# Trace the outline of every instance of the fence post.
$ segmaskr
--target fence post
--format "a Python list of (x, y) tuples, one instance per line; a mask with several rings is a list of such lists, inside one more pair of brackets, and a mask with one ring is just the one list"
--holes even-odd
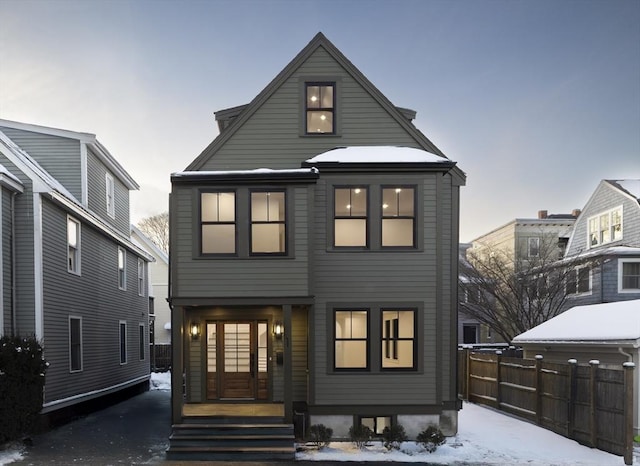
[(543, 355), (538, 354), (535, 356), (536, 386), (536, 408), (535, 410), (536, 414), (536, 424), (540, 426), (542, 422), (542, 369)]
[(575, 406), (577, 391), (577, 359), (568, 359), (569, 367), (569, 386), (567, 392), (568, 393), (567, 400), (567, 438), (573, 439), (574, 431)]
[(597, 448), (597, 434), (596, 403), (597, 399), (596, 392), (596, 377), (597, 371), (600, 361), (598, 360), (589, 360), (590, 368), (590, 398), (589, 402), (590, 408), (589, 414), (590, 422), (589, 420), (590, 430), (590, 442), (592, 447)]
[(624, 427), (624, 457), (625, 465), (633, 465), (633, 423), (634, 413), (633, 380), (635, 364), (632, 362), (623, 362), (624, 374)]
[(501, 367), (502, 351), (497, 349), (496, 354), (496, 365), (497, 363), (496, 370), (496, 408), (501, 410)]
[(471, 349), (466, 347), (465, 351), (466, 367), (466, 371), (465, 394), (465, 398), (468, 402), (470, 398), (470, 393), (471, 387), (470, 389), (471, 379)]

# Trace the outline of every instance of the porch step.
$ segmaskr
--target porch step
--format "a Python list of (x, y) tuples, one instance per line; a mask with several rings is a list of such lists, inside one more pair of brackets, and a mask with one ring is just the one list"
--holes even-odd
[(280, 461), (293, 460), (295, 456), (295, 442), (293, 425), (281, 422), (264, 422), (254, 423), (246, 422), (246, 418), (238, 418), (200, 417), (195, 420), (194, 418), (184, 419), (184, 423), (172, 425), (172, 433), (166, 455), (169, 460), (231, 461)]

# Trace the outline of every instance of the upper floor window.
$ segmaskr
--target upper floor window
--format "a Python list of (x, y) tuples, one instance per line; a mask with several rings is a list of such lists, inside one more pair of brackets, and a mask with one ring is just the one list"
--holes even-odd
[(118, 287), (122, 290), (126, 290), (126, 253), (124, 249), (119, 247), (118, 250)]
[(339, 247), (367, 247), (367, 229), (368, 224), (367, 213), (367, 188), (361, 187), (346, 187), (342, 188), (335, 188), (334, 195), (334, 246)]
[(105, 189), (106, 209), (109, 216), (115, 217), (115, 185), (113, 176), (108, 173), (105, 176)]
[(589, 247), (593, 247), (622, 239), (623, 235), (622, 214), (622, 206), (616, 208), (589, 218), (588, 221), (588, 235)]
[(75, 372), (82, 371), (82, 319), (79, 317), (69, 317), (69, 358), (70, 372)]
[(415, 369), (415, 311), (411, 310), (382, 310), (382, 369)]
[(369, 348), (368, 325), (368, 310), (339, 310), (335, 312), (335, 334), (334, 363), (335, 369), (367, 369), (369, 364), (368, 352)]
[(139, 360), (142, 360), (141, 361), (145, 359), (145, 346), (146, 348), (145, 341), (145, 326), (142, 322), (139, 325)]
[(74, 219), (67, 217), (68, 257), (68, 271), (76, 274), (80, 274), (80, 238), (81, 240), (80, 231), (80, 223)]
[(383, 247), (413, 247), (415, 243), (415, 196), (413, 188), (393, 187), (393, 188), (382, 188), (382, 236), (381, 243)]
[(269, 192), (251, 192), (251, 254), (282, 254), (286, 253), (286, 214), (285, 191), (271, 191)]
[(200, 213), (201, 229), (201, 252), (204, 254), (234, 254), (236, 251), (236, 237), (235, 192), (203, 192), (201, 195), (201, 209)]
[(618, 259), (619, 263), (618, 278), (618, 291), (621, 293), (640, 293), (640, 259), (635, 258), (631, 259)]
[(536, 237), (531, 237), (529, 238), (528, 239), (528, 257), (539, 257), (540, 253), (540, 238)]
[(145, 280), (144, 281), (145, 272), (144, 262), (143, 260), (139, 258), (138, 261), (138, 295), (140, 296), (144, 296), (145, 294), (145, 286), (144, 288)]
[(568, 295), (589, 293), (591, 290), (591, 276), (590, 269), (587, 265), (582, 267), (578, 267), (567, 274), (567, 282), (566, 291)]
[(335, 83), (306, 83), (306, 102), (305, 106), (306, 114), (306, 134), (335, 134)]

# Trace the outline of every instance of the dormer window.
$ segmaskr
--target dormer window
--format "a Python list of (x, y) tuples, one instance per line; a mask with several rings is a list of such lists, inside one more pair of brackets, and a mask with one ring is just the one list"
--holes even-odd
[(335, 83), (306, 83), (306, 134), (335, 134)]
[(588, 247), (594, 247), (619, 240), (623, 237), (622, 214), (622, 206), (616, 208), (589, 218), (588, 221)]

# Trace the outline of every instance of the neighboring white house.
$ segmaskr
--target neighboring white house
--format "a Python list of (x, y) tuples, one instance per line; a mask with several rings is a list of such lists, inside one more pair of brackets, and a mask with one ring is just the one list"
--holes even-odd
[[(640, 358), (640, 299), (632, 300), (577, 306), (515, 337), (512, 343), (523, 346), (525, 358), (533, 358), (539, 353), (545, 360), (551, 362), (566, 362), (570, 359), (577, 359), (579, 363), (585, 364), (592, 360), (600, 360), (600, 367), (621, 368), (623, 363), (629, 361), (639, 364)], [(634, 401), (636, 408), (634, 415), (634, 435), (640, 434), (638, 411), (640, 407), (638, 392), (640, 381), (640, 372), (637, 368), (634, 380)]]

